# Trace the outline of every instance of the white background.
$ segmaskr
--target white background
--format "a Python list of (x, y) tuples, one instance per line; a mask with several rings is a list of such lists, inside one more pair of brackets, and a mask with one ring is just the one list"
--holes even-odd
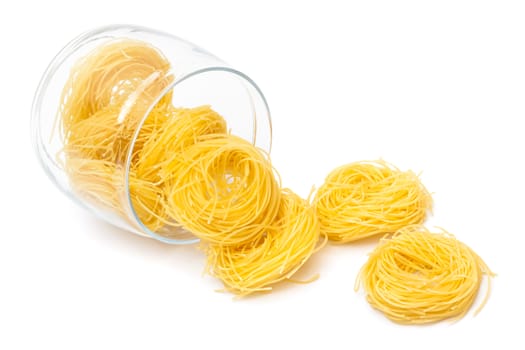
[[(0, 6), (1, 191), (0, 262), (0, 349), (184, 349), (199, 348), (252, 349), (290, 348), (359, 349), (367, 348), (412, 349), (442, 349), (490, 347), (523, 348), (523, 275), (525, 188), (523, 120), (525, 116), (525, 3), (518, 1), (323, 1), (311, 6), (308, 2), (190, 1), (68, 1), (4, 1)], [(428, 326), (398, 326), (370, 308), (362, 292), (353, 293), (354, 278), (375, 241), (343, 246), (328, 246), (310, 261), (300, 275), (322, 274), (317, 282), (307, 285), (284, 285), (271, 294), (235, 301), (230, 294), (214, 293), (221, 283), (201, 274), (205, 258), (193, 246), (171, 246), (115, 229), (74, 205), (53, 186), (39, 166), (30, 144), (29, 122), (31, 99), (44, 69), (61, 47), (81, 32), (110, 23), (134, 23), (166, 31), (201, 45), (252, 77), (264, 91), (272, 110), (274, 133), (273, 160), (286, 185), (306, 196), (313, 184), (320, 185), (328, 172), (337, 165), (358, 160), (383, 158), (406, 170), (423, 171), (422, 180), (434, 194), (435, 211), (428, 224), (442, 226), (474, 248), (497, 274), (490, 301), (478, 316), (469, 315), (455, 324), (445, 322)]]

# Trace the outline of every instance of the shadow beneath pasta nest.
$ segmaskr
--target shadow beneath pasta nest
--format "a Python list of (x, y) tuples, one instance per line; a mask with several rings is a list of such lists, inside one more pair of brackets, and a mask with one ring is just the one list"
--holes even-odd
[(469, 317), (469, 314), (465, 315), (463, 318), (457, 319), (452, 318), (440, 320), (435, 321), (427, 323), (400, 323), (393, 320), (387, 317), (384, 313), (377, 309), (371, 306), (365, 299), (364, 301), (369, 310), (367, 310), (373, 320), (372, 322), (375, 324), (381, 323), (390, 327), (395, 327), (399, 330), (405, 330), (409, 331), (415, 329), (423, 330), (426, 329), (438, 328), (445, 329), (448, 327), (450, 327), (462, 322), (465, 318)]
[(330, 242), (328, 243), (337, 246), (343, 246), (359, 248), (368, 248), (370, 247), (375, 248), (378, 244), (380, 240), (384, 235), (385, 234), (379, 234), (374, 236), (366, 237), (366, 238), (351, 242), (347, 243), (342, 243)]
[(265, 298), (268, 294), (284, 294), (295, 288), (314, 288), (318, 283), (322, 283), (322, 279), (327, 275), (327, 270), (337, 262), (337, 257), (346, 254), (355, 256), (359, 256), (366, 262), (368, 253), (372, 251), (379, 242), (381, 235), (370, 237), (356, 242), (339, 244), (329, 241), (319, 251), (312, 255), (298, 271), (292, 276), (290, 280), (285, 280), (271, 286), (271, 290), (267, 292), (259, 292), (238, 298), (234, 296), (234, 300), (238, 301), (247, 300), (253, 300), (261, 298)]
[[(348, 271), (356, 270), (356, 272), (360, 269), (363, 263), (368, 259), (368, 255), (378, 244), (383, 235), (377, 235), (353, 242), (347, 243), (339, 243), (332, 241), (328, 241), (324, 247), (310, 258), (296, 274), (291, 278), (298, 281), (307, 280), (313, 276), (319, 275), (319, 280), (323, 280), (323, 274), (328, 275), (328, 269), (335, 264), (341, 263), (340, 257), (345, 255), (352, 257), (353, 263), (348, 267)], [(275, 290), (282, 288), (286, 285), (298, 285), (295, 283), (286, 281), (276, 286)], [(311, 283), (319, 283), (316, 280)], [(359, 264), (355, 265), (359, 260)], [(349, 276), (350, 279), (354, 278)]]
[[(357, 257), (361, 256), (367, 258), (369, 253), (373, 251), (378, 245), (382, 235), (378, 235), (369, 237), (356, 241), (345, 243), (340, 243), (336, 241), (328, 241), (324, 247), (309, 260), (319, 259), (318, 255), (319, 256), (324, 256), (327, 260), (333, 254), (339, 254), (337, 255), (346, 254), (350, 255), (353, 257)], [(305, 269), (309, 265), (311, 266), (308, 261), (305, 265)]]
[(88, 228), (88, 233), (90, 237), (99, 241), (112, 249), (123, 251), (127, 251), (134, 255), (138, 255), (146, 259), (160, 261), (178, 265), (182, 263), (185, 267), (193, 265), (194, 260), (199, 262), (197, 266), (202, 266), (204, 259), (203, 253), (198, 250), (198, 244), (181, 245), (169, 244), (147, 237), (141, 236), (136, 234), (114, 226), (88, 213), (81, 213), (78, 218), (82, 226)]

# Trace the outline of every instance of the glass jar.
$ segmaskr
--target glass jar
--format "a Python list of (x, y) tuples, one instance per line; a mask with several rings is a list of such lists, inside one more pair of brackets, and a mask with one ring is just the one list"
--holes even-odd
[[(151, 237), (167, 243), (178, 244), (194, 243), (198, 239), (177, 225), (163, 224), (151, 225), (144, 219), (150, 211), (156, 211), (145, 201), (136, 202), (133, 196), (133, 184), (136, 179), (132, 169), (137, 152), (139, 136), (159, 103), (184, 109), (207, 105), (226, 120), (229, 133), (239, 136), (269, 153), (271, 146), (271, 123), (269, 109), (263, 94), (254, 82), (244, 74), (232, 68), (223, 61), (200, 47), (174, 36), (148, 28), (126, 25), (117, 25), (100, 28), (81, 35), (64, 47), (52, 61), (42, 77), (33, 101), (31, 130), (34, 145), (42, 166), (52, 181), (72, 200), (114, 225), (140, 235)], [(107, 119), (101, 120), (99, 124), (90, 119), (90, 130), (83, 126), (83, 149), (79, 148), (78, 138), (73, 142), (72, 123), (76, 131), (85, 119), (98, 117), (100, 109), (108, 110), (104, 104), (112, 105), (111, 124), (111, 137), (97, 139), (102, 133), (108, 131)], [(112, 150), (110, 157), (86, 150), (98, 142)], [(161, 69), (148, 70), (149, 64), (143, 64), (144, 60), (167, 62)], [(102, 54), (95, 58), (92, 54), (101, 48), (110, 48), (115, 44), (112, 54)], [(143, 47), (138, 51), (142, 61), (128, 59), (136, 45)], [(155, 182), (149, 185), (155, 199)], [(79, 78), (78, 68), (85, 69)], [(119, 57), (119, 64), (111, 60)]]

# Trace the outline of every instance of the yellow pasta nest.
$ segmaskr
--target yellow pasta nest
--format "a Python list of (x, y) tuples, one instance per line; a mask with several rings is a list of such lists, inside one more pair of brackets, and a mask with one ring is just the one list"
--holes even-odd
[(225, 284), (225, 289), (241, 296), (256, 292), (270, 291), (275, 283), (288, 279), (301, 267), (316, 250), (321, 248), (319, 225), (314, 211), (309, 203), (289, 190), (285, 189), (282, 194), (278, 213), (274, 222), (266, 227), (263, 233), (249, 242), (241, 245), (229, 246), (210, 244), (207, 248), (209, 272), (218, 278)]
[(274, 174), (274, 170), (266, 155), (247, 141), (232, 135), (210, 135), (206, 137), (201, 137), (198, 142), (188, 147), (181, 157), (165, 167), (165, 173), (169, 178), (171, 189), (167, 197), (169, 215), (184, 227), (206, 242), (224, 245), (242, 244), (259, 237), (266, 228), (272, 225), (278, 210), (280, 201), (280, 184)]
[[(227, 128), (225, 120), (208, 106), (201, 106), (194, 108), (166, 108), (163, 117), (158, 118), (155, 113), (149, 115), (138, 136), (137, 141), (141, 147), (135, 146), (131, 161), (130, 184), (129, 191), (134, 210), (143, 223), (151, 230), (165, 236), (170, 237), (170, 230), (158, 231), (163, 227), (177, 227), (181, 226), (169, 214), (167, 198), (172, 188), (172, 183), (168, 181), (171, 177), (168, 167), (173, 165), (185, 150), (189, 146), (197, 142), (199, 137), (211, 134), (215, 135), (226, 134)], [(153, 122), (157, 118), (157, 123)]]
[[(60, 109), (63, 131), (67, 137), (76, 130), (73, 124), (91, 117), (101, 110), (111, 107), (125, 107), (126, 112), (141, 117), (154, 99), (173, 81), (174, 77), (170, 73), (170, 64), (160, 51), (145, 42), (129, 39), (111, 40), (97, 47), (84, 57), (78, 60), (73, 67), (63, 90)], [(167, 94), (159, 105), (171, 100), (171, 95)], [(128, 116), (125, 125), (130, 124)], [(115, 116), (119, 116), (118, 112)]]
[(326, 177), (325, 182), (317, 191), (314, 203), (321, 226), (321, 231), (327, 235), (329, 239), (344, 243), (379, 234), (392, 233), (407, 225), (422, 223), (426, 217), (427, 211), (431, 209), (432, 201), (429, 193), (420, 181), (417, 175), (410, 171), (404, 172), (383, 161), (357, 162), (344, 165), (335, 169)]
[(206, 135), (227, 134), (227, 128), (226, 121), (208, 105), (194, 108), (176, 108), (172, 107), (166, 110), (163, 115), (159, 116), (155, 113), (150, 114), (141, 129), (135, 146), (132, 161), (139, 177), (144, 178), (150, 178), (155, 182), (161, 181), (165, 172), (164, 168), (177, 159), (182, 152), (189, 146), (198, 142), (199, 137)]
[(466, 314), (476, 298), (484, 274), (489, 275), (489, 285), (487, 293), (477, 312), (484, 306), (490, 292), (490, 279), (493, 274), (484, 262), (474, 251), (447, 232), (431, 233), (424, 226), (415, 225), (401, 229), (390, 238), (383, 238), (378, 246), (370, 255), (367, 263), (363, 266), (356, 282), (356, 291), (361, 282), (368, 297), (367, 299), (372, 306), (382, 312), (393, 321), (405, 324), (418, 324), (434, 322), (453, 317), (460, 318)]

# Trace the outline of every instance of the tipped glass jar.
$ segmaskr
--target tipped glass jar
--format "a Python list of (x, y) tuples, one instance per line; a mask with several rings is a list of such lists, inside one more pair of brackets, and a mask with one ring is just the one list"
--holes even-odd
[(44, 74), (34, 98), (31, 123), (34, 145), (42, 165), (51, 180), (67, 195), (77, 203), (118, 227), (168, 243), (183, 244), (197, 242), (196, 238), (173, 221), (163, 209), (165, 201), (163, 188), (166, 176), (162, 169), (181, 148), (208, 134), (229, 133), (239, 136), (269, 153), (271, 146), (271, 123), (269, 109), (262, 92), (250, 78), (229, 66), (217, 57), (193, 44), (171, 35), (150, 29), (133, 26), (110, 26), (94, 30), (77, 37), (58, 53)]

